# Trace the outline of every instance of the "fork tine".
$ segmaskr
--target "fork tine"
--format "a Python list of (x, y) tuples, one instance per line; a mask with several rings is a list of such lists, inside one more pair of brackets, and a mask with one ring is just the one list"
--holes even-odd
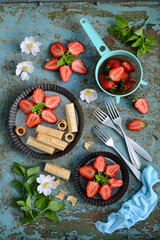
[(95, 129), (104, 141), (104, 142), (108, 141), (108, 137), (103, 134), (100, 128), (96, 125), (94, 127)]
[(106, 102), (106, 107), (109, 114), (112, 120), (115, 118), (115, 115), (114, 115), (111, 107), (109, 103), (110, 102)]
[(102, 109), (97, 108), (98, 111), (102, 114), (103, 114), (103, 115), (106, 119), (108, 116), (106, 113), (101, 110)]
[(103, 118), (102, 120), (101, 116), (98, 115), (97, 112), (94, 111), (93, 113), (96, 118), (102, 123), (103, 122)]
[(101, 129), (99, 129), (101, 128), (96, 125), (96, 127), (99, 132), (102, 136), (104, 138), (107, 140), (111, 139), (110, 138), (110, 137), (107, 133), (103, 133)]
[(105, 143), (105, 140), (104, 140), (94, 126), (93, 128), (92, 126), (92, 130), (99, 138), (99, 139)]
[(95, 111), (99, 117), (103, 118), (104, 121), (106, 117), (105, 118), (104, 114), (99, 111), (99, 109), (96, 109)]
[(115, 104), (112, 99), (111, 101), (112, 107), (113, 107), (118, 117), (119, 117), (119, 113)]
[(116, 112), (111, 100), (110, 99), (109, 104), (111, 109), (115, 117), (113, 118), (117, 118), (118, 116), (117, 117), (117, 112)]

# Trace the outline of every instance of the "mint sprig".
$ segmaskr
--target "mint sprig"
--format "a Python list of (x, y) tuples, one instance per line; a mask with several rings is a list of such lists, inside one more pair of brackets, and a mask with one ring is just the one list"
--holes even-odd
[(65, 65), (69, 66), (72, 65), (73, 61), (78, 57), (75, 55), (70, 54), (70, 52), (68, 52), (64, 54), (60, 57), (60, 59), (57, 64), (61, 66)]
[(109, 183), (109, 179), (107, 174), (103, 172), (99, 172), (95, 174), (94, 181), (98, 183), (102, 183), (100, 184), (105, 185)]
[(40, 102), (42, 103), (38, 103), (33, 106), (31, 110), (32, 112), (38, 114), (36, 115), (40, 115), (43, 111), (42, 108), (45, 106), (45, 102)]

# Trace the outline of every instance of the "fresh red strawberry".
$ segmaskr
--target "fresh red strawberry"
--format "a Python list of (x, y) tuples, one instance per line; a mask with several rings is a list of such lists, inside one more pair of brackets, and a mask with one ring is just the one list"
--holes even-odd
[(35, 113), (29, 113), (26, 120), (26, 126), (30, 128), (32, 128), (36, 126), (41, 123), (41, 117)]
[(23, 112), (28, 114), (29, 113), (30, 113), (32, 108), (34, 105), (34, 104), (31, 100), (27, 99), (23, 99), (19, 102), (19, 106)]
[(136, 100), (132, 100), (136, 103), (134, 105), (137, 110), (142, 113), (145, 114), (149, 111), (149, 108), (148, 103), (146, 98), (140, 98), (142, 97), (138, 98), (134, 99)]
[(122, 65), (122, 61), (118, 59), (112, 59), (108, 61), (106, 67), (109, 67), (110, 65), (110, 69), (117, 68), (117, 67), (121, 67)]
[(105, 171), (109, 177), (114, 177), (115, 175), (118, 171), (120, 169), (120, 165), (118, 164), (114, 164), (112, 165), (107, 165), (105, 169)]
[(133, 120), (130, 124), (129, 122), (128, 128), (129, 130), (136, 131), (140, 131), (143, 127), (147, 126), (147, 123), (145, 122), (143, 122), (139, 119), (135, 119), (137, 120)]
[(122, 67), (116, 67), (118, 68), (111, 69), (109, 72), (109, 76), (112, 80), (113, 81), (117, 82), (120, 81), (121, 77), (122, 79), (122, 75), (124, 72), (124, 68)]
[(60, 73), (62, 81), (67, 82), (69, 79), (72, 73), (71, 67), (69, 66), (63, 65), (65, 66), (61, 66), (60, 69)]
[(126, 91), (130, 88), (135, 84), (135, 81), (133, 81), (127, 80), (124, 85), (125, 87), (125, 91)]
[(125, 70), (125, 71), (130, 72), (131, 72), (135, 71), (135, 67), (130, 63), (128, 61), (124, 61), (123, 64), (122, 64)]
[(50, 52), (52, 53), (54, 57), (59, 57), (65, 53), (66, 49), (66, 47), (62, 44), (59, 42), (55, 42), (57, 43), (53, 43), (50, 48)]
[(105, 74), (101, 74), (100, 76), (99, 74), (99, 81), (103, 89), (108, 90), (108, 89), (112, 89), (114, 87), (115, 83), (116, 82), (110, 81), (107, 79), (106, 80), (106, 75)]
[(71, 66), (72, 71), (82, 74), (86, 74), (87, 73), (87, 69), (83, 62), (79, 59), (75, 59), (77, 60), (74, 60)]
[(89, 181), (86, 187), (86, 193), (89, 198), (93, 197), (97, 192), (98, 194), (99, 187), (100, 189), (100, 184), (93, 181)]
[(123, 181), (122, 180), (115, 177), (112, 177), (109, 181), (109, 183), (111, 187), (111, 188), (115, 188), (120, 187), (123, 185)]
[(100, 187), (99, 192), (103, 200), (108, 200), (111, 196), (112, 189), (111, 189), (110, 185), (104, 185)]
[(93, 165), (96, 170), (103, 172), (105, 169), (106, 164), (105, 157), (101, 155), (97, 157), (94, 163), (94, 165)]
[(33, 92), (32, 99), (34, 103), (39, 103), (44, 102), (45, 98), (45, 95), (42, 89), (40, 88), (38, 88)]
[(50, 70), (54, 70), (52, 71), (57, 70), (61, 67), (61, 66), (57, 64), (59, 60), (58, 58), (54, 58), (50, 60), (45, 64), (45, 69)]
[(79, 168), (79, 173), (84, 177), (88, 179), (93, 179), (95, 174), (95, 170), (93, 166), (89, 165), (85, 166)]
[(68, 46), (68, 48), (70, 51), (72, 55), (76, 55), (77, 56), (84, 52), (85, 51), (85, 47), (84, 46), (81, 42), (77, 41), (73, 42), (71, 42)]
[(56, 95), (52, 95), (45, 98), (45, 106), (49, 108), (49, 109), (53, 109), (57, 107), (61, 100), (60, 96)]
[(44, 121), (51, 123), (56, 123), (57, 122), (57, 118), (53, 111), (50, 109), (46, 109), (42, 112), (41, 116)]
[(122, 78), (125, 80), (123, 81), (126, 81), (130, 79), (130, 75), (129, 72), (125, 72), (122, 74)]

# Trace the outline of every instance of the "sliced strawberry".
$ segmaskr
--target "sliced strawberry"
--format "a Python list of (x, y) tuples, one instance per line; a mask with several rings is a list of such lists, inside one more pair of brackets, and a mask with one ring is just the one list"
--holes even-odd
[(54, 70), (52, 71), (57, 70), (61, 67), (61, 66), (57, 64), (59, 60), (58, 58), (54, 58), (50, 60), (45, 64), (45, 69), (50, 70)]
[(109, 71), (109, 76), (112, 80), (113, 81), (117, 82), (121, 80), (119, 79), (121, 79), (124, 72), (124, 68), (122, 67), (118, 67), (116, 68), (115, 68)]
[(44, 121), (51, 123), (56, 123), (57, 121), (57, 117), (56, 116), (51, 109), (46, 109), (42, 112), (41, 116)]
[(67, 82), (69, 79), (72, 73), (71, 67), (69, 66), (63, 65), (65, 66), (61, 66), (60, 69), (60, 73), (62, 81)]
[(125, 87), (125, 91), (126, 91), (132, 87), (135, 83), (135, 81), (133, 81), (127, 80), (124, 85)]
[(111, 189), (110, 185), (104, 185), (100, 187), (99, 192), (103, 200), (108, 200), (111, 196), (112, 189)]
[(105, 169), (106, 164), (105, 157), (101, 155), (97, 157), (94, 163), (94, 165), (93, 165), (96, 170), (103, 172)]
[(26, 120), (26, 126), (30, 128), (32, 128), (36, 126), (41, 123), (41, 117), (35, 113), (29, 113)]
[(117, 67), (121, 67), (123, 62), (121, 60), (117, 59), (112, 59), (108, 61), (106, 67), (109, 67), (110, 65), (110, 69), (117, 68)]
[(39, 103), (44, 102), (45, 98), (45, 95), (42, 89), (40, 88), (38, 88), (33, 92), (32, 99), (34, 103)]
[(77, 56), (84, 52), (85, 51), (85, 47), (84, 46), (81, 42), (77, 41), (73, 42), (71, 42), (68, 46), (68, 48), (70, 51), (72, 55), (76, 55)]
[(126, 81), (130, 79), (130, 75), (129, 72), (125, 72), (122, 74), (122, 78), (125, 80), (123, 81)]
[(86, 187), (86, 193), (89, 198), (93, 197), (97, 192), (98, 194), (99, 187), (100, 189), (100, 184), (93, 181), (89, 181)]
[(109, 183), (111, 187), (111, 188), (115, 188), (120, 187), (123, 185), (123, 181), (122, 180), (115, 177), (112, 177), (109, 181)]
[(27, 99), (23, 99), (19, 102), (19, 106), (23, 112), (27, 114), (31, 112), (32, 108), (34, 105), (34, 104), (31, 100)]
[(52, 95), (45, 98), (45, 106), (49, 108), (49, 109), (53, 109), (57, 107), (61, 100), (60, 96), (56, 95)]
[(130, 72), (131, 72), (135, 71), (135, 67), (130, 63), (128, 61), (124, 61), (123, 64), (122, 64), (125, 70), (125, 71)]
[(77, 60), (74, 60), (71, 66), (72, 71), (82, 74), (86, 74), (88, 70), (87, 69), (83, 62), (79, 59), (75, 59)]
[(135, 104), (134, 105), (136, 109), (140, 112), (144, 114), (146, 114), (149, 110), (148, 102), (146, 98), (138, 98), (137, 100), (137, 98), (133, 101), (135, 101)]
[(114, 87), (115, 83), (116, 82), (110, 81), (107, 79), (106, 80), (106, 75), (105, 74), (101, 74), (100, 76), (99, 74), (99, 81), (103, 89), (108, 90), (108, 89), (112, 89)]
[(79, 168), (79, 173), (84, 177), (88, 179), (93, 179), (95, 174), (95, 170), (93, 166), (89, 165), (85, 166)]
[(143, 122), (139, 119), (135, 119), (137, 120), (133, 120), (130, 124), (129, 122), (128, 128), (129, 130), (136, 131), (140, 131), (143, 127), (147, 126), (147, 123), (145, 122)]
[(65, 53), (66, 49), (66, 47), (62, 44), (59, 42), (55, 42), (57, 43), (53, 43), (50, 48), (50, 51), (54, 57), (59, 57)]
[(118, 164), (114, 164), (112, 165), (107, 165), (105, 169), (105, 171), (109, 177), (114, 177), (115, 175), (118, 171), (120, 169), (120, 165)]

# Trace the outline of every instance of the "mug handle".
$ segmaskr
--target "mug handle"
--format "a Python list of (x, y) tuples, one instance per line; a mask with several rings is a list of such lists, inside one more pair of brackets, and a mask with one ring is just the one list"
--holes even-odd
[(142, 80), (141, 80), (140, 84), (145, 85), (149, 84), (148, 83)]
[(80, 21), (81, 24), (84, 29), (92, 42), (101, 56), (101, 57), (110, 52), (109, 48), (108, 48), (104, 42), (95, 30), (86, 18), (82, 18)]
[(119, 104), (120, 102), (120, 96), (116, 96), (116, 103)]

